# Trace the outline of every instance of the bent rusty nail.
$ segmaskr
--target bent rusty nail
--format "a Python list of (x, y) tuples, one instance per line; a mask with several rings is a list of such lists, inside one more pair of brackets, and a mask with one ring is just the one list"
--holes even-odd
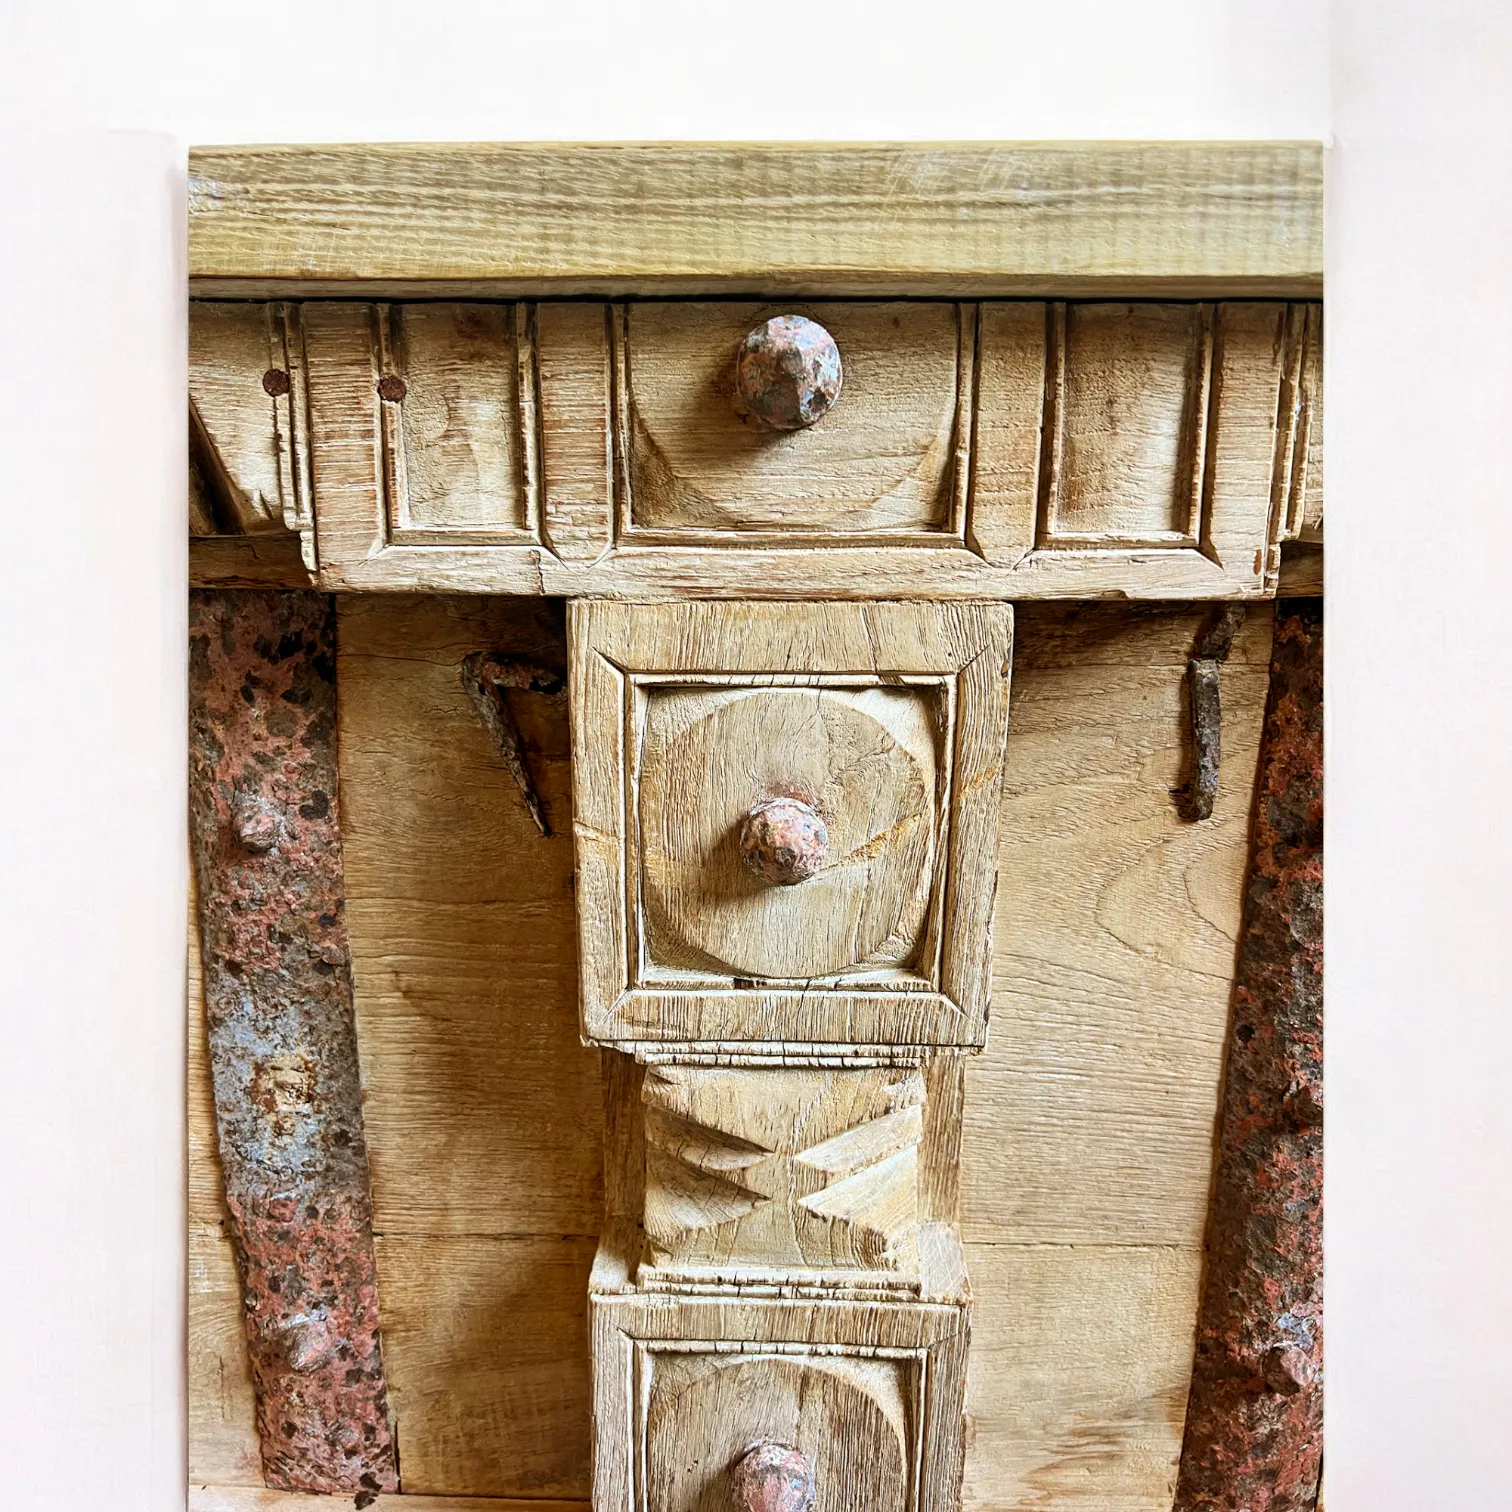
[(502, 756), (542, 837), (552, 833), (531, 775), (525, 763), (523, 741), (505, 692), (510, 689), (541, 693), (557, 699), (565, 696), (565, 674), (537, 663), (492, 652), (475, 652), (464, 658), (460, 670), (461, 681)]

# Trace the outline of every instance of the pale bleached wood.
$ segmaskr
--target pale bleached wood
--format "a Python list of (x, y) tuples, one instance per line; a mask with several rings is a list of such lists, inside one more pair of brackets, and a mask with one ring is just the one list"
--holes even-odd
[(255, 1393), (243, 1320), (242, 1297), (232, 1242), (219, 1226), (192, 1220), (189, 1228), (187, 1308), (188, 1340), (188, 1470), (190, 1481), (230, 1485), (262, 1486), (263, 1479), (261, 1448), (257, 1430)]
[(995, 569), (1012, 569), (1034, 546), (1038, 516), (1048, 340), (1046, 304), (1035, 302), (987, 302), (980, 307), (975, 425), (972, 440), (972, 481), (967, 528), (967, 544)]
[(1067, 142), (946, 144), (508, 144), (200, 147), (190, 153), (189, 242), (191, 288), (238, 295), (342, 292), (451, 294), (638, 293), (865, 294), (1246, 294), (1317, 295), (1322, 277), (1322, 150), (1310, 142)]
[(1300, 468), (1295, 467), (1289, 502), (1289, 533), (1304, 542), (1322, 542), (1324, 512), (1323, 471), (1324, 390), (1323, 377), (1323, 309), (1321, 305), (1307, 305), (1306, 310), (1305, 346), (1301, 368), (1299, 401), (1296, 419), (1297, 451), (1300, 457)]
[[(190, 1485), (188, 1499), (188, 1512), (333, 1512), (332, 1496), (212, 1484)], [(390, 1501), (407, 1512), (588, 1512), (590, 1503), (584, 1501), (557, 1501), (530, 1497), (517, 1499), (440, 1496), (415, 1496), (406, 1494), (401, 1501)]]
[[(726, 1339), (732, 1358), (788, 1361), (788, 1369), (755, 1379), (744, 1397), (719, 1393), (690, 1407), (718, 1414), (719, 1424), (689, 1426), (694, 1442), (708, 1430), (711, 1446), (730, 1453), (730, 1430), (745, 1431), (747, 1445), (780, 1423), (802, 1428), (801, 1395), (831, 1395), (828, 1384), (835, 1376), (859, 1384), (871, 1362), (895, 1361), (893, 1371), (875, 1371), (873, 1411), (911, 1423), (904, 1454), (918, 1512), (943, 1512), (954, 1505), (961, 1476), (962, 1432), (961, 1408), (970, 1322), (966, 1305), (834, 1301), (819, 1307), (788, 1301), (661, 1295), (651, 1298), (595, 1295), (592, 1304), (593, 1350), (602, 1367), (595, 1375), (594, 1506), (601, 1512), (630, 1512), (647, 1469), (646, 1454), (657, 1443), (652, 1427), (660, 1411), (658, 1373), (663, 1361)], [(798, 1445), (814, 1464), (816, 1482), (830, 1486), (821, 1505), (834, 1508), (849, 1504), (842, 1496), (848, 1469), (844, 1435), (820, 1433)], [(687, 1505), (710, 1507), (721, 1488), (717, 1481)], [(888, 1413), (886, 1402), (904, 1396), (903, 1413)], [(886, 1483), (876, 1490), (888, 1506)]]
[(1043, 548), (1071, 544), (1094, 547), (1176, 544), (1196, 545), (1200, 527), (1212, 353), (1212, 306), (1197, 304), (1057, 304), (1053, 308), (1053, 365), (1044, 421), (1050, 434), (1048, 465), (1042, 469), (1043, 505), (1038, 544)]
[(404, 383), (403, 399), (382, 404), (388, 538), (395, 543), (444, 545), (460, 541), (494, 545), (530, 543), (539, 539), (539, 472), (534, 454), (536, 410), (533, 307), (520, 304), (474, 303), (414, 303), (379, 306), (374, 313), (381, 372)]
[(588, 1281), (595, 1244), (587, 1238), (543, 1236), (378, 1237), (377, 1250), (386, 1371), (401, 1450), (402, 1483), (406, 1493), (581, 1499), (589, 1495), (590, 1371), (586, 1346)]
[[(543, 838), (460, 682), (459, 664), (469, 652), (486, 649), (551, 663), (563, 655), (559, 610), (542, 603), (445, 599), (376, 600), (357, 597), (340, 601), (338, 672), (344, 861), (376, 1231), (383, 1233), (597, 1233), (602, 1199), (595, 1134), (601, 1119), (596, 1060), (577, 1043), (567, 722), (563, 703), (525, 692), (510, 695), (531, 775), (555, 834)], [(523, 1094), (533, 1086), (552, 1089), (544, 1103)]]
[(548, 303), (537, 306), (537, 344), (540, 385), (541, 468), (545, 540), (557, 558), (572, 567), (582, 567), (607, 550), (612, 537), (612, 460), (611, 456), (609, 307), (595, 304)]
[(873, 1512), (909, 1512), (915, 1459), (914, 1428), (921, 1391), (919, 1364), (912, 1360), (831, 1356), (804, 1359), (776, 1354), (650, 1353), (643, 1426), (645, 1450), (643, 1474), (648, 1505), (669, 1512), (720, 1512), (737, 1505), (731, 1473), (754, 1443), (764, 1440), (804, 1452), (814, 1484), (813, 1512), (848, 1512), (861, 1505)]
[[(987, 1054), (971, 1059), (961, 1174), (974, 1298), (966, 1508), (1030, 1507), (1155, 1512), (1178, 1446), (1190, 1357), (1234, 919), (1242, 885), (1242, 838), (1269, 644), (1268, 610), (1253, 608), (1224, 671), (1224, 765), (1216, 819), (1187, 827), (1168, 813), (1186, 731), (1184, 664), (1205, 616), (1198, 610), (1110, 605), (1021, 608), (1016, 621), (1014, 716), (1003, 801), (993, 1018)], [(380, 1222), (379, 1286), (389, 1375), (421, 1410), (400, 1417), (406, 1477), (414, 1455), (445, 1491), (587, 1497), (589, 1431), (583, 1254), (599, 1224), (600, 1106), (593, 1053), (576, 1044), (569, 845), (538, 841), (507, 773), (451, 700), (461, 656), (492, 643), (547, 661), (566, 652), (552, 606), (385, 597), (343, 603), (342, 645), (362, 651), (342, 667), (342, 801), (390, 825), (362, 838), (373, 887), (352, 935), (369, 1140), (381, 1125), (388, 1157), (373, 1179)], [(190, 1295), (194, 1399), (208, 1403), (247, 1366), (234, 1274), (211, 1217), (194, 1227), (220, 1249), (221, 1279)], [(242, 1409), (195, 1408), (190, 1423), (193, 1464), (224, 1469), (210, 1483), (228, 1487), (238, 1445), (256, 1460), (249, 1383), (242, 1377)], [(549, 812), (564, 830), (569, 798), (565, 742), (536, 698), (516, 702)], [(561, 1446), (555, 1477), (575, 1489), (504, 1489), (501, 1466), (542, 1462), (548, 1442)], [(189, 1150), (196, 1214), (216, 1214), (218, 1181), (202, 1139)], [(939, 1088), (956, 1057), (928, 1067), (931, 1118), (948, 1104)], [(191, 1109), (209, 1106), (201, 1059), (191, 1062)], [(936, 1161), (921, 1158), (920, 1204), (937, 1188)], [(633, 1083), (640, 1067), (606, 1055)], [(1084, 843), (1091, 883), (1077, 881)], [(1085, 974), (1056, 964), (1088, 958)]]
[(972, 1245), (966, 1250), (975, 1288), (967, 1406), (969, 1439), (962, 1504), (967, 1511), (1011, 1508), (1050, 1512), (1170, 1512), (1190, 1378), (1201, 1269), (1201, 1251), (1186, 1248)]
[[(276, 304), (192, 302), (189, 312), (189, 385), (191, 416), (209, 475), (204, 482), (218, 497), (239, 534), (255, 534), (299, 529), (304, 512), (298, 473), (304, 401), (297, 315), (291, 328), (287, 307)], [(263, 379), (272, 370), (288, 381), (281, 396), (268, 392)]]
[[(872, 1044), (979, 1044), (986, 1005), (985, 959), (992, 888), (992, 847), (1007, 696), (1011, 613), (1005, 605), (697, 604), (634, 606), (592, 601), (570, 606), (580, 953), (584, 1031), (597, 1042), (750, 1040), (756, 1050), (784, 1041)], [(641, 883), (639, 705), (656, 687), (728, 679), (730, 690), (769, 685), (919, 688), (951, 712), (937, 734), (942, 753), (929, 781), (946, 847), (930, 874), (930, 927), (897, 982), (826, 972), (826, 980), (786, 984), (778, 973), (803, 956), (785, 952), (757, 973), (754, 956), (720, 976), (710, 956), (701, 975), (684, 986), (666, 973), (646, 970)], [(756, 893), (753, 906), (773, 908), (782, 927), (801, 926), (802, 914), (769, 893)], [(792, 762), (802, 777), (808, 757), (795, 749)], [(704, 777), (685, 802), (703, 802)], [(744, 760), (754, 734), (736, 743)], [(869, 886), (866, 875), (836, 885)], [(723, 822), (723, 797), (710, 796)], [(781, 755), (762, 756), (762, 772)]]
[(924, 1131), (924, 1081), (918, 1070), (727, 1069), (671, 1065), (649, 1067), (641, 1094), (647, 1145), (645, 1216), (649, 1264), (662, 1274), (797, 1273), (821, 1282), (823, 1272), (876, 1271), (903, 1278), (917, 1275), (919, 1145)]
[(1182, 820), (1170, 793), (1185, 777), (1187, 733), (1185, 666), (1204, 614), (1039, 606), (1021, 609), (999, 836), (992, 1023), (985, 1055), (968, 1065), (962, 1157), (962, 1224), (967, 1241), (1202, 1245), (1246, 856), (1246, 845), (1270, 648), (1270, 613), (1252, 609), (1222, 670), (1223, 756), (1216, 810), (1201, 824)]
[(323, 567), (339, 573), (346, 564), (361, 562), (382, 550), (386, 535), (383, 453), (373, 308), (369, 306), (336, 302), (307, 304), (302, 308), (307, 377), (311, 406), (310, 441), (312, 472), (318, 480), (316, 539)]
[[(735, 530), (751, 544), (840, 541), (860, 543), (910, 533), (924, 540), (960, 535), (955, 470), (955, 436), (969, 425), (975, 307), (943, 303), (810, 302), (781, 304), (641, 301), (617, 308), (617, 420), (626, 473), (621, 477), (620, 538), (629, 545), (690, 544)], [(734, 368), (737, 351), (747, 332), (775, 314), (804, 315), (826, 327), (838, 345), (845, 374), (840, 398), (820, 422), (801, 430), (775, 432), (735, 404)]]
[[(928, 963), (917, 959), (926, 942), (940, 819), (936, 801), (944, 774), (938, 736), (947, 719), (940, 687), (804, 688), (670, 689), (645, 696), (629, 758), (636, 773), (636, 845), (642, 928), (640, 978), (690, 985), (701, 976), (747, 976), (790, 980), (907, 972), (928, 979)], [(774, 887), (751, 875), (739, 857), (740, 826), (752, 809), (771, 797), (796, 795), (815, 807), (827, 829), (828, 855), (823, 866), (799, 886)]]

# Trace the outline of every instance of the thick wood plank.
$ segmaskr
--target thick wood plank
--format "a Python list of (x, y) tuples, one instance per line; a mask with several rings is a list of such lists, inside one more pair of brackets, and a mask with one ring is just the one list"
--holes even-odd
[[(318, 518), (320, 586), (338, 590), (481, 592), (578, 597), (1073, 598), (1267, 598), (1274, 590), (1281, 537), (1300, 531), (1319, 488), (1305, 483), (1321, 426), (1307, 386), (1318, 306), (1249, 301), (1209, 303), (807, 302), (834, 325), (851, 374), (834, 411), (806, 432), (760, 433), (732, 402), (734, 351), (762, 304), (665, 301), (616, 306), (319, 302), (297, 305), (196, 304), (203, 311), (267, 309), (300, 329), (310, 425), (294, 427), (292, 477), (318, 479)], [(230, 325), (223, 357), (212, 340), (225, 322), (201, 321), (207, 372), (236, 371), (240, 426), (283, 457), (267, 422), (268, 397), (247, 373)], [(270, 583), (272, 568), (245, 551), (199, 573)], [(203, 396), (233, 408), (218, 387)]]
[(479, 1236), (423, 1238), (378, 1239), (378, 1261), (391, 1392), (401, 1448), (402, 1482), (407, 1493), (585, 1499), (588, 1495), (590, 1411), (587, 1299), (594, 1244), (590, 1239), (554, 1236), (501, 1238)]
[(962, 1219), (967, 1241), (1201, 1245), (1212, 1165), (1212, 1145), (1242, 897), (1248, 825), (1269, 656), (1270, 606), (1252, 609), (1222, 670), (1223, 761), (1215, 813), (1195, 825), (1180, 818), (1170, 792), (1184, 777), (1186, 730), (1185, 666), (1204, 613), (1131, 611), (1110, 606), (1020, 607), (998, 858), (992, 1021), (985, 1055), (968, 1063), (963, 1136)]
[(583, 294), (742, 292), (753, 294), (1226, 294), (1317, 295), (1322, 277), (1322, 148), (1307, 142), (1066, 142), (1062, 143), (662, 145), (504, 144), (205, 147), (190, 152), (190, 274), (195, 292), (237, 296), (322, 293)]
[(562, 703), (524, 692), (510, 695), (532, 777), (554, 832), (542, 837), (459, 679), (462, 657), (481, 648), (553, 662), (565, 656), (558, 607), (515, 600), (353, 598), (339, 600), (339, 706), (346, 878), (376, 1229), (383, 1233), (596, 1234), (602, 1206), (597, 1132), (602, 1120), (597, 1057), (578, 1043), (567, 720)]

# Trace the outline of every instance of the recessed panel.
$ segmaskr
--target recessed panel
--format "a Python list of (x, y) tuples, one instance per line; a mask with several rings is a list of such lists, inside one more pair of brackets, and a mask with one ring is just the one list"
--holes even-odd
[(734, 1469), (753, 1444), (764, 1440), (798, 1449), (809, 1463), (814, 1481), (813, 1512), (907, 1512), (913, 1504), (919, 1360), (817, 1354), (677, 1352), (657, 1350), (645, 1354), (646, 1396), (644, 1407), (646, 1512), (732, 1512)]
[(1051, 474), (1044, 480), (1047, 491), (1045, 542), (1192, 545), (1198, 534), (1211, 343), (1210, 305), (1129, 304), (1067, 304), (1053, 312), (1059, 337), (1053, 357), (1056, 381), (1048, 406), (1055, 436)]
[[(974, 307), (941, 302), (879, 304), (859, 302), (781, 304), (664, 301), (630, 303), (619, 315), (617, 377), (622, 531), (629, 537), (724, 541), (726, 534), (770, 536), (773, 544), (816, 537), (852, 541), (874, 535), (959, 534), (956, 452), (964, 454), (969, 371), (962, 378), (962, 322), (974, 320)], [(746, 335), (770, 318), (801, 314), (832, 335), (844, 373), (839, 396), (822, 418), (803, 428), (783, 430), (766, 424), (736, 397), (736, 358)]]
[(379, 307), (378, 391), (382, 413), (388, 476), (390, 538), (398, 543), (461, 542), (524, 543), (536, 538), (531, 436), (533, 401), (527, 307), (513, 304), (409, 304)]
[[(637, 785), (643, 981), (674, 971), (792, 981), (894, 970), (933, 973), (925, 951), (936, 843), (941, 827), (940, 747), (948, 722), (948, 702), (940, 685), (907, 688), (782, 687), (653, 688), (647, 689)], [(816, 812), (825, 829), (825, 853), (813, 874), (790, 886), (769, 882), (743, 862), (740, 840), (750, 814), (774, 798), (794, 798)]]

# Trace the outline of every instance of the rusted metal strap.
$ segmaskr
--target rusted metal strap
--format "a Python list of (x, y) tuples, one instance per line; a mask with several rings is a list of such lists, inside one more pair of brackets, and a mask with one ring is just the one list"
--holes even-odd
[(1316, 1504), (1322, 1447), (1322, 707), (1323, 620), (1321, 600), (1278, 604), (1243, 929), (1238, 961), (1216, 1180), (1208, 1234), (1208, 1265), (1174, 1512), (1310, 1512)]
[(192, 593), (190, 627), (191, 836), (197, 877), (210, 1055), (225, 1194), (241, 1276), (266, 1484), (283, 1489), (370, 1494), (398, 1488), (396, 1453), (389, 1423), (380, 1339), (368, 1167), (363, 1131), (337, 804), (335, 626), (330, 600), (314, 593), (219, 590)]

